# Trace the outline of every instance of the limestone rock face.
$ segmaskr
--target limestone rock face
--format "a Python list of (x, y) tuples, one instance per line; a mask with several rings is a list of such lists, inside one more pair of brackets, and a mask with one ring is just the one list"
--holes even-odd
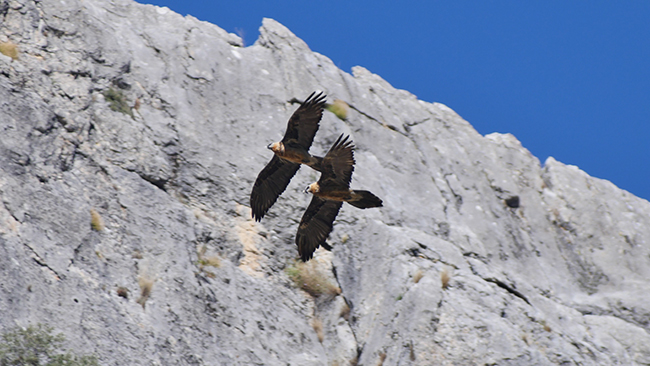
[[(17, 45), (18, 57), (0, 56), (0, 330), (44, 322), (65, 335), (70, 349), (97, 355), (102, 365), (589, 365), (649, 365), (650, 357), (650, 203), (551, 158), (542, 165), (511, 135), (482, 135), (445, 105), (425, 103), (359, 66), (349, 74), (338, 69), (327, 57), (313, 52), (285, 27), (270, 19), (263, 20), (258, 42), (245, 48), (239, 38), (213, 25), (160, 8), (124, 0), (0, 0), (0, 42)], [(252, 222), (248, 200), (254, 179), (271, 157), (265, 145), (280, 139), (296, 106), (291, 99), (303, 99), (316, 89), (351, 105), (346, 122), (326, 111), (311, 151), (322, 156), (340, 133), (350, 133), (357, 147), (352, 188), (368, 189), (383, 199), (384, 208), (361, 210), (344, 204), (330, 238), (332, 253), (320, 249), (306, 266), (296, 265), (295, 231), (310, 198), (300, 191), (319, 176), (304, 166), (261, 223)]]

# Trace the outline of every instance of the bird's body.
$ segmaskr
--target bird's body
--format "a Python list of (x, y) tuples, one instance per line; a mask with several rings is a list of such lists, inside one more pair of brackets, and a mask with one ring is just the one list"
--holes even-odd
[(307, 165), (320, 172), (320, 164), (323, 158), (317, 156), (313, 156), (305, 149), (301, 145), (288, 146), (281, 142), (277, 142), (268, 146), (276, 155), (284, 160), (294, 163)]
[(282, 140), (266, 146), (275, 153), (271, 160), (259, 174), (254, 184), (250, 199), (250, 203), (252, 211), (252, 216), (256, 221), (260, 221), (286, 188), (290, 181), (302, 164), (308, 165), (319, 172), (322, 158), (310, 155), (309, 150), (319, 126), (325, 104), (325, 96), (322, 92), (318, 94), (314, 92), (309, 96), (293, 114), (289, 120), (285, 134)]
[(352, 141), (348, 141), (349, 136), (340, 135), (321, 162), (321, 176), (318, 182), (313, 183), (306, 188), (304, 192), (310, 192), (314, 196), (303, 216), (296, 237), (296, 243), (302, 260), (306, 261), (312, 258), (314, 251), (321, 245), (326, 246), (325, 242), (333, 228), (333, 223), (344, 201), (360, 209), (376, 207), (382, 207), (382, 200), (370, 192), (362, 190), (353, 190), (349, 188), (355, 162), (353, 154), (354, 147)]
[(345, 202), (362, 209), (374, 207), (381, 207), (382, 201), (372, 194), (371, 192), (363, 190), (343, 189), (320, 189), (318, 183), (314, 183), (308, 187), (307, 191), (322, 199), (334, 201)]

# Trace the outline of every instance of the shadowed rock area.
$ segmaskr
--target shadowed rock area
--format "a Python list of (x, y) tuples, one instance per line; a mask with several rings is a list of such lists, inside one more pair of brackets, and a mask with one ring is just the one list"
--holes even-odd
[[(68, 349), (95, 354), (102, 365), (548, 365), (650, 365), (650, 203), (550, 157), (543, 165), (510, 134), (481, 135), (446, 105), (423, 102), (359, 66), (346, 74), (274, 20), (264, 18), (257, 42), (249, 47), (217, 26), (161, 8), (125, 0), (0, 0), (0, 43), (16, 45), (18, 56), (0, 56), (0, 331), (41, 322), (66, 335)], [(296, 264), (295, 230), (311, 197), (300, 192), (319, 174), (303, 166), (260, 224), (252, 221), (248, 198), (255, 178), (272, 156), (266, 145), (281, 138), (296, 104), (315, 90), (326, 91), (329, 103), (338, 98), (352, 106), (345, 122), (326, 110), (311, 152), (322, 157), (340, 133), (350, 134), (357, 147), (352, 189), (368, 189), (383, 199), (383, 209), (359, 210), (345, 203), (330, 235), (331, 253), (320, 249), (306, 266)]]

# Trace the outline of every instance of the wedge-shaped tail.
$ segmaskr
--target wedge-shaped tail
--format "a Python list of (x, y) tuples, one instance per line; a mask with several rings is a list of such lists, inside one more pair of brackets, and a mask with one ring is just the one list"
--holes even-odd
[(378, 207), (382, 207), (383, 203), (381, 199), (372, 193), (368, 191), (364, 190), (353, 190), (351, 195), (351, 199), (346, 202), (358, 208), (362, 209)]

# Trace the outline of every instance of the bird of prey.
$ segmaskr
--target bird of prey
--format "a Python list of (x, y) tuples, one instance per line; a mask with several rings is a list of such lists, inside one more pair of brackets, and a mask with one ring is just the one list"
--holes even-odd
[(271, 160), (259, 174), (255, 182), (251, 193), (250, 204), (252, 211), (252, 216), (256, 221), (260, 221), (286, 188), (290, 181), (297, 171), (301, 164), (305, 164), (319, 171), (322, 158), (310, 155), (309, 151), (316, 133), (319, 127), (319, 123), (322, 116), (326, 97), (322, 92), (318, 94), (314, 91), (293, 114), (289, 120), (285, 134), (282, 140), (266, 146), (275, 153)]
[(382, 207), (382, 200), (370, 192), (363, 190), (353, 190), (349, 188), (355, 162), (353, 154), (354, 147), (349, 137), (341, 134), (323, 159), (321, 165), (321, 176), (318, 181), (307, 186), (305, 192), (311, 192), (313, 197), (301, 220), (296, 237), (296, 243), (301, 259), (305, 262), (312, 258), (315, 250), (321, 245), (327, 249), (331, 249), (325, 242), (333, 227), (333, 223), (344, 201), (358, 208), (364, 209), (375, 207)]

